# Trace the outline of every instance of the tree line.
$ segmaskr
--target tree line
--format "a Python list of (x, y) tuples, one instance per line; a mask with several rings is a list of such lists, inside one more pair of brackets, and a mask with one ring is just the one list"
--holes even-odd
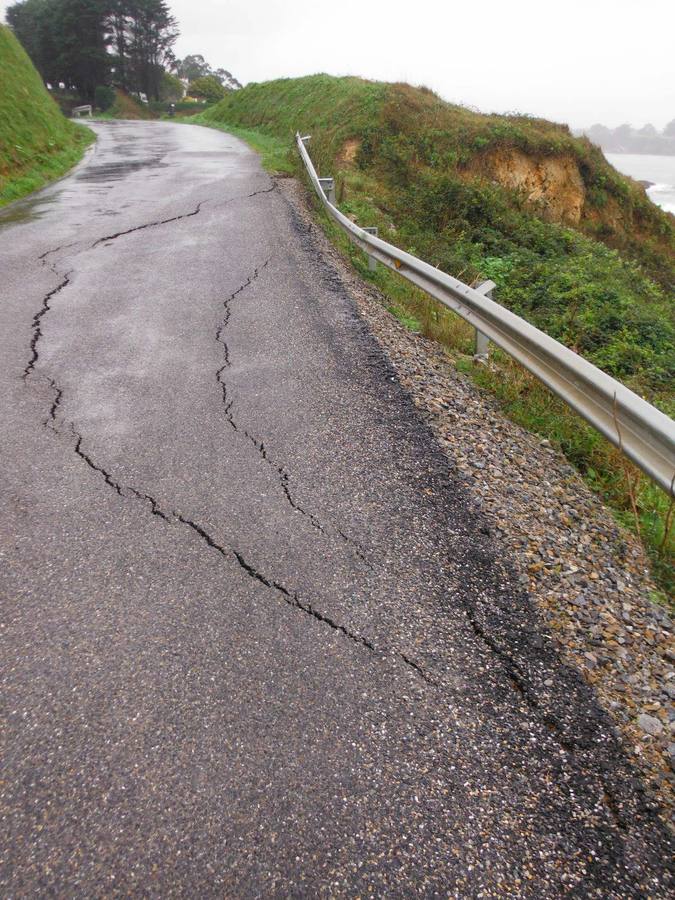
[(650, 123), (639, 129), (634, 128), (628, 124), (624, 124), (612, 129), (600, 124), (596, 124), (582, 132), (603, 149), (609, 152), (667, 155), (675, 155), (675, 119), (667, 124), (661, 133)]
[(152, 99), (159, 100), (167, 69), (173, 69), (176, 62), (172, 48), (179, 34), (178, 24), (164, 0), (21, 0), (8, 8), (6, 19), (45, 81), (56, 87), (61, 83), (80, 97), (94, 102), (96, 87), (114, 85), (130, 92), (142, 92)]

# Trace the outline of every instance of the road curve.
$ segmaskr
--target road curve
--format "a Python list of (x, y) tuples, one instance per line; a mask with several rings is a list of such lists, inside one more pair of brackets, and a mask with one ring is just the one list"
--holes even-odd
[(242, 142), (216, 131), (171, 123), (97, 122), (98, 144), (73, 174), (45, 191), (0, 213), (1, 544), (3, 745), (4, 773), (0, 791), (4, 896), (286, 896), (667, 897), (667, 837), (625, 760), (610, 724), (577, 673), (562, 665), (505, 561), (496, 558), (486, 528), (357, 314), (339, 275), (321, 259), (297, 210)]

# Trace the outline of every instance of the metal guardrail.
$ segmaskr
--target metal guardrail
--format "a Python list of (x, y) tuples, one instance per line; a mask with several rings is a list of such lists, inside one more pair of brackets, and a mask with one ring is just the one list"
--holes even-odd
[(476, 346), (477, 356), (486, 357), (488, 340), (492, 341), (521, 364), (617, 447), (670, 495), (675, 496), (675, 422), (642, 398), (571, 350), (486, 296), (496, 286), (491, 281), (473, 288), (379, 238), (375, 229), (361, 228), (336, 208), (333, 178), (318, 178), (305, 144), (309, 137), (296, 134), (297, 146), (312, 183), (328, 214), (368, 256), (371, 267), (377, 260), (425, 291), (474, 326), (477, 334)]

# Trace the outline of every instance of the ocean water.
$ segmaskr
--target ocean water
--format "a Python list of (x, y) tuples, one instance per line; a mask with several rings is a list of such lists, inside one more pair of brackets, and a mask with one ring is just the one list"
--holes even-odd
[(608, 153), (604, 154), (612, 166), (622, 173), (628, 175), (637, 180), (652, 182), (654, 186), (647, 190), (648, 195), (654, 203), (671, 213), (675, 213), (675, 156), (625, 154)]

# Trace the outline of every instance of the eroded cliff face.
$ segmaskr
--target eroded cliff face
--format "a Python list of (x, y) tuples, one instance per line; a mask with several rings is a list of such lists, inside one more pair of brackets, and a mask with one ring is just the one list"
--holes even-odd
[[(631, 202), (630, 195), (624, 204), (606, 191), (601, 204), (595, 200), (585, 183), (577, 160), (573, 154), (529, 155), (516, 148), (497, 148), (486, 150), (472, 158), (463, 171), (464, 176), (470, 178), (485, 178), (522, 194), (528, 209), (545, 221), (573, 227), (602, 241), (609, 246), (620, 249), (630, 248), (648, 242), (657, 253), (672, 261), (675, 257), (672, 232), (655, 226), (655, 218), (646, 213), (643, 206)], [(644, 197), (644, 186), (625, 177), (626, 182), (632, 183), (636, 192)]]
[(571, 156), (559, 155), (534, 158), (517, 149), (509, 148), (500, 148), (483, 153), (473, 158), (465, 170), (468, 175), (486, 177), (505, 187), (522, 193), (528, 205), (546, 221), (576, 226), (581, 223), (586, 196), (586, 189), (576, 161)]

